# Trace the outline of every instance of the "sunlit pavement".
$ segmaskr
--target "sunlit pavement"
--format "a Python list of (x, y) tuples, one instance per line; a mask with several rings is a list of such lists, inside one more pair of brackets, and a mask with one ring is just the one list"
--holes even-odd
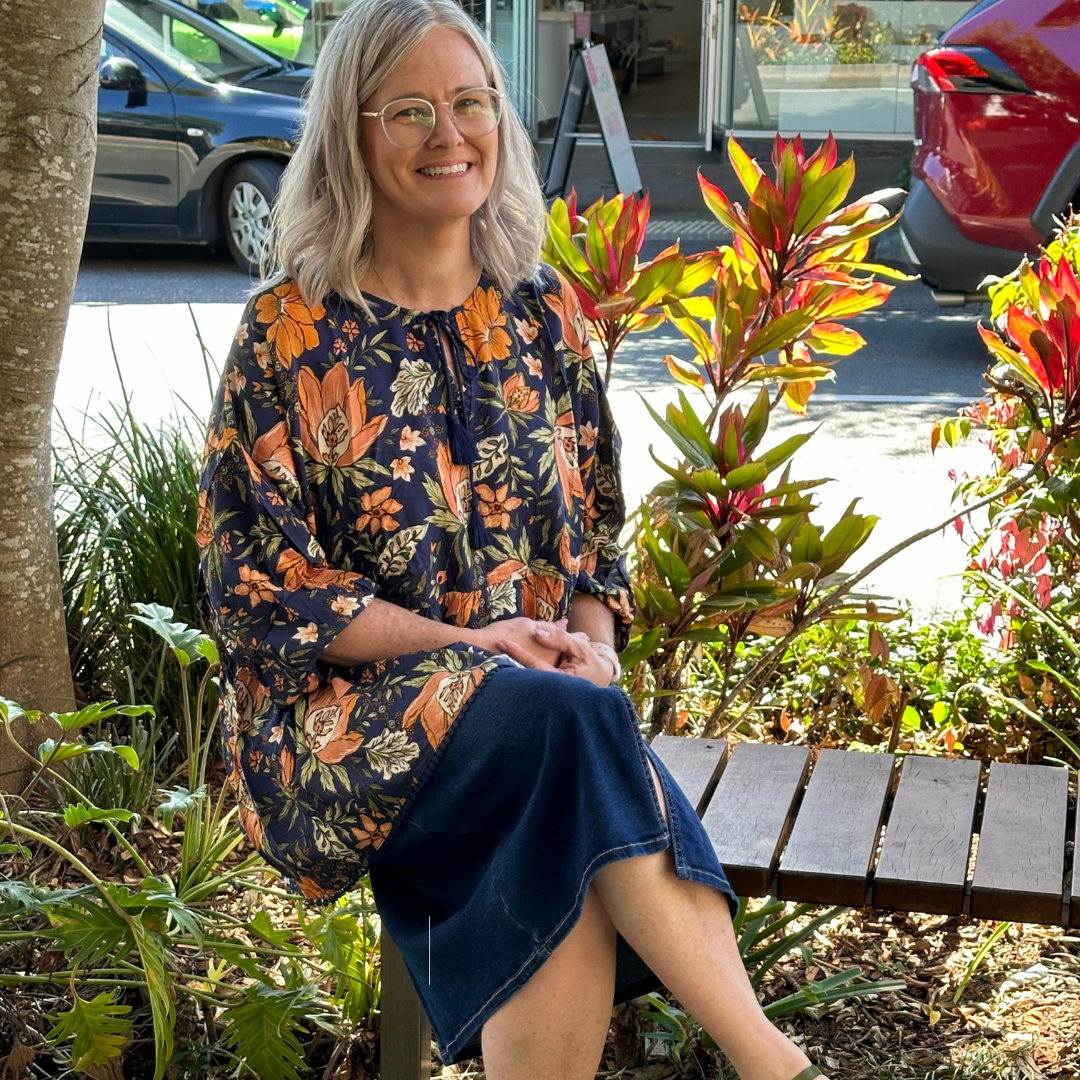
[[(795, 459), (794, 478), (833, 477), (819, 492), (820, 523), (831, 524), (853, 498), (862, 498), (857, 510), (881, 517), (875, 533), (849, 566), (855, 570), (911, 533), (949, 517), (952, 486), (948, 469), (975, 471), (989, 456), (978, 443), (930, 456), (930, 424), (979, 395), (984, 358), (975, 330), (979, 308), (941, 315), (920, 285), (902, 286), (883, 309), (864, 315), (854, 323), (869, 341), (864, 351), (839, 363), (836, 382), (819, 386), (805, 420), (779, 409), (765, 444), (820, 425), (820, 429)], [(74, 431), (122, 400), (121, 379), (135, 415), (147, 424), (184, 416), (200, 429), (243, 306), (234, 302), (181, 304), (77, 302), (71, 310), (57, 395), (57, 414)], [(612, 373), (610, 399), (623, 440), (623, 484), (630, 507), (662, 474), (649, 455), (649, 447), (667, 461), (675, 459), (643, 405), (642, 394), (659, 413), (677, 395), (661, 359), (666, 352), (690, 357), (682, 338), (663, 330), (627, 341)], [(950, 527), (886, 564), (868, 580), (875, 592), (910, 600), (921, 618), (958, 605), (965, 548)], [(198, 334), (209, 352), (205, 366)]]

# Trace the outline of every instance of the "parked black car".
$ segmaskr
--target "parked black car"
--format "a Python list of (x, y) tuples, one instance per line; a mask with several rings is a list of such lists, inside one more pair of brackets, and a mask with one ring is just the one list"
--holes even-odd
[(99, 75), (98, 146), (86, 239), (97, 241), (154, 241), (224, 244), (239, 266), (250, 269), (257, 265), (269, 214), (285, 164), (293, 152), (303, 109), (300, 95), (312, 72), (268, 53), (174, 0), (106, 0)]

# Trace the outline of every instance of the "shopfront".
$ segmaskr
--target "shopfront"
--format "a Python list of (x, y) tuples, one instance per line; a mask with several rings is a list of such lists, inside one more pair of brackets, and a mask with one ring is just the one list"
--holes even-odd
[[(637, 0), (463, 0), (463, 5), (485, 29), (509, 73), (514, 103), (536, 139), (548, 137), (557, 117), (572, 44), (586, 13), (591, 37), (607, 46), (631, 136), (636, 145), (711, 146), (716, 135), (729, 131), (742, 135), (780, 133), (878, 138), (911, 138), (912, 106), (909, 80), (912, 62), (974, 4), (975, 0)], [(314, 0), (315, 23), (326, 23), (348, 5), (348, 0)]]

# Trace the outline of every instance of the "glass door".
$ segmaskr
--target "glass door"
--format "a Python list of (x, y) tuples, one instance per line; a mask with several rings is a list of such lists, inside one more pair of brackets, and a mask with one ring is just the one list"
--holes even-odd
[(508, 75), (509, 87), (513, 102), (527, 129), (532, 130), (535, 124), (533, 103), (536, 45), (536, 16), (537, 0), (486, 0), (485, 21), (490, 40)]
[(719, 75), (718, 69), (720, 49), (721, 0), (702, 0), (702, 27), (699, 108), (699, 130), (703, 137), (704, 149), (711, 151), (713, 147), (713, 133), (716, 126), (717, 114)]

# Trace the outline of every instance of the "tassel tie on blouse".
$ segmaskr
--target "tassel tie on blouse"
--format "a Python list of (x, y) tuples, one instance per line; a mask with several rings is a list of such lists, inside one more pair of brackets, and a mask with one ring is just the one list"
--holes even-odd
[[(436, 331), (437, 352), (447, 386), (448, 400), (447, 416), (449, 445), (453, 462), (458, 465), (467, 465), (469, 470), (470, 508), (468, 535), (470, 545), (474, 551), (485, 545), (489, 538), (480, 511), (476, 494), (475, 468), (480, 460), (475, 438), (471, 428), (473, 417), (475, 373), (473, 365), (468, 362), (456, 319), (446, 311), (429, 311), (428, 316)], [(443, 332), (450, 345), (454, 369), (451, 369), (442, 338)], [(460, 382), (454, 371), (460, 374)]]

